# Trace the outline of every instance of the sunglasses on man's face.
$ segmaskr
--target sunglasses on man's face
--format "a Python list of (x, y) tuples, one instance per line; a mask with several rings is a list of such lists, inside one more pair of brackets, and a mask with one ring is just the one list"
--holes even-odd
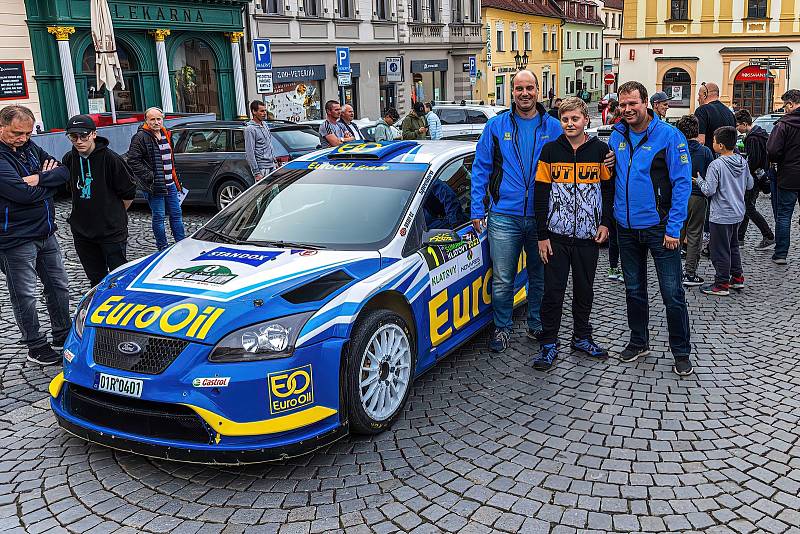
[(77, 142), (78, 140), (82, 141), (86, 141), (90, 138), (91, 134), (92, 133), (81, 134), (71, 133), (66, 135), (72, 142)]

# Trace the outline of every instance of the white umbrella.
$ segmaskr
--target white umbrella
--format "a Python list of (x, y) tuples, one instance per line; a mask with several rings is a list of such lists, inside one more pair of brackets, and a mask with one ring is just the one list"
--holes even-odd
[(91, 20), (92, 36), (96, 53), (96, 69), (97, 85), (98, 91), (105, 85), (109, 93), (113, 123), (116, 123), (116, 114), (113, 91), (118, 82), (124, 90), (124, 81), (117, 53), (112, 20), (107, 0), (91, 0)]

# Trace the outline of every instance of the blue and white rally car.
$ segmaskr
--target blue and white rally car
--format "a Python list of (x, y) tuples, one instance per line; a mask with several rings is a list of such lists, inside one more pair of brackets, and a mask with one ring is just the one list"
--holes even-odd
[[(477, 332), (490, 320), (491, 271), (485, 235), (477, 236), (467, 221), (474, 144), (465, 142), (403, 142), (352, 143), (294, 160), (248, 190), (190, 237), (164, 251), (125, 265), (110, 275), (82, 299), (64, 353), (64, 371), (50, 383), (51, 406), (61, 426), (76, 436), (115, 448), (163, 458), (199, 462), (244, 463), (286, 457), (313, 450), (353, 431), (373, 434), (387, 429), (403, 410), (413, 379)], [(525, 299), (525, 273), (521, 257), (515, 303)]]

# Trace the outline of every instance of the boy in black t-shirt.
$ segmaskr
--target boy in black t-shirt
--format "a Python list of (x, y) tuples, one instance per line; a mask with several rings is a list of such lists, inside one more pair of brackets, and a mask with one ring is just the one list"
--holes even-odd
[(539, 238), (539, 255), (545, 266), (545, 285), (541, 311), (542, 331), (540, 338), (541, 349), (533, 364), (534, 368), (544, 370), (551, 367), (558, 354), (557, 340), (562, 314), (563, 303), (570, 270), (573, 277), (573, 297), (572, 310), (574, 325), (571, 347), (593, 357), (603, 359), (608, 358), (608, 352), (593, 341), (589, 320), (593, 298), (593, 285), (599, 252), (599, 244), (606, 240), (611, 222), (614, 189), (610, 171), (603, 163), (609, 147), (595, 137), (588, 137), (584, 131), (589, 121), (587, 105), (582, 99), (572, 97), (563, 101), (559, 109), (560, 118), (564, 134), (543, 147), (537, 169), (534, 196), (535, 213)]

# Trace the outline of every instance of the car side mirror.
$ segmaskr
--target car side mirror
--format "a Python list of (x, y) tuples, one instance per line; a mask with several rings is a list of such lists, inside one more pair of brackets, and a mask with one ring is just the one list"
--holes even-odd
[(451, 230), (441, 229), (433, 229), (425, 232), (423, 236), (423, 246), (436, 245), (447, 245), (460, 243), (462, 239), (457, 233)]

